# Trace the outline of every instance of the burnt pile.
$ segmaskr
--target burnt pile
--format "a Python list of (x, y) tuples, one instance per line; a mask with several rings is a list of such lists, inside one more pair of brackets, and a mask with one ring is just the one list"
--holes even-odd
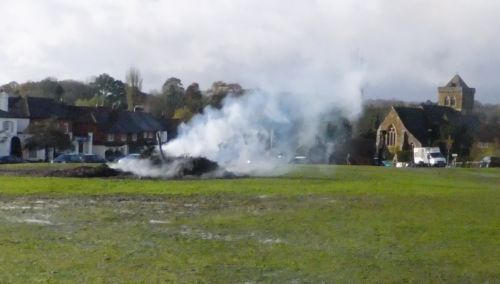
[(215, 162), (203, 157), (172, 157), (162, 158), (153, 156), (136, 160), (131, 160), (121, 163), (110, 164), (110, 166), (103, 164), (96, 166), (82, 166), (68, 169), (48, 171), (43, 176), (56, 177), (96, 178), (171, 178), (175, 179), (194, 178), (235, 178), (235, 175), (225, 170)]
[(217, 163), (208, 159), (204, 157), (191, 157), (187, 156), (183, 157), (168, 157), (163, 159), (159, 157), (150, 158), (154, 166), (167, 169), (168, 175), (176, 178), (189, 177), (194, 177), (211, 176), (216, 177), (220, 175), (222, 176), (227, 175), (227, 172), (222, 169)]
[(198, 157), (194, 158), (190, 157), (186, 157), (184, 158), (177, 158), (173, 161), (180, 167), (178, 168), (179, 172), (182, 176), (203, 176), (201, 175), (212, 173), (219, 170), (219, 165), (215, 162), (203, 157)]
[(121, 171), (109, 168), (106, 164), (103, 164), (95, 167), (93, 166), (83, 166), (69, 169), (52, 171), (47, 174), (47, 176), (56, 177), (67, 177), (88, 178), (105, 178), (121, 176), (126, 176), (130, 174)]

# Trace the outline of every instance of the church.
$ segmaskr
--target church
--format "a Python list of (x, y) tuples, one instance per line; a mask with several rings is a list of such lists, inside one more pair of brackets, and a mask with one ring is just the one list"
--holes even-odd
[(417, 107), (403, 107), (393, 106), (378, 128), (377, 132), (376, 147), (376, 152), (378, 156), (384, 153), (395, 153), (403, 151), (411, 151), (413, 147), (443, 146), (442, 139), (447, 128), (449, 129), (453, 127), (464, 125), (470, 125), (472, 112), (474, 107), (474, 102), (475, 88), (469, 87), (459, 75), (455, 75), (446, 85), (438, 88), (438, 104), (422, 104)]

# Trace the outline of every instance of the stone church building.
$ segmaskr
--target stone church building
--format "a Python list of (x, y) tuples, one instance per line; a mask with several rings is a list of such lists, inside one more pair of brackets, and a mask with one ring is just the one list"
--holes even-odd
[(395, 153), (399, 151), (408, 151), (415, 147), (425, 147), (433, 145), (433, 142), (439, 137), (439, 132), (443, 125), (457, 125), (464, 122), (468, 114), (472, 112), (474, 105), (474, 101), (475, 89), (468, 86), (459, 75), (455, 75), (447, 85), (438, 88), (438, 104), (423, 104), (417, 107), (401, 107), (393, 106), (388, 114), (380, 125), (377, 131), (376, 149), (379, 156), (384, 152)]

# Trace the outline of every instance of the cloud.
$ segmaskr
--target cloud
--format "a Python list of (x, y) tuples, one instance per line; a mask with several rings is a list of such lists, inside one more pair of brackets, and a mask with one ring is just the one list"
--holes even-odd
[(362, 71), (366, 98), (396, 98), (415, 101), (435, 99), (436, 87), (444, 84), (458, 71), (470, 86), (478, 88), (477, 99), (487, 102), (499, 102), (497, 92), (500, 88), (496, 75), (500, 70), (500, 38), (496, 29), (500, 24), (500, 2), (488, 0), (412, 0), (402, 1), (380, 0), (365, 1), (297, 0), (288, 1), (214, 0), (121, 0), (76, 0), (72, 1), (52, 0), (3, 0), (0, 4), (2, 19), (0, 42), (0, 82), (36, 80), (48, 77), (84, 79), (105, 72), (123, 80), (127, 68), (133, 64), (142, 70), (145, 89), (158, 89), (166, 78), (172, 76), (181, 77), (186, 84), (196, 81), (206, 88), (215, 80), (236, 81), (247, 87), (258, 87), (272, 91), (296, 91), (300, 93), (314, 92), (327, 95), (333, 89), (331, 85), (344, 75), (354, 70)]

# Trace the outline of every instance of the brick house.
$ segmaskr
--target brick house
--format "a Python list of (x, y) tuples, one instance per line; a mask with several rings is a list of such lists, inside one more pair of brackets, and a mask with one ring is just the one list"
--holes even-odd
[[(19, 119), (23, 122), (18, 124), (25, 130), (28, 126), (44, 122), (49, 119), (55, 120), (60, 130), (68, 135), (73, 145), (71, 152), (89, 154), (98, 154), (104, 157), (110, 153), (126, 154), (140, 151), (144, 148), (156, 144), (156, 134), (160, 133), (164, 140), (176, 132), (178, 121), (160, 121), (149, 114), (140, 110), (134, 111), (117, 110), (108, 108), (96, 107), (98, 108), (70, 106), (57, 102), (49, 98), (9, 96), (5, 96), (5, 109), (0, 114), (0, 120), (7, 119), (11, 120)], [(22, 157), (28, 160), (43, 160), (46, 156), (53, 157), (56, 153), (45, 153), (45, 150), (24, 149)], [(29, 134), (23, 133), (20, 141), (22, 145)]]
[(149, 114), (142, 111), (133, 111), (115, 110), (107, 108), (71, 107), (75, 113), (74, 122), (74, 140), (76, 152), (81, 153), (94, 153), (106, 157), (118, 153), (122, 154), (135, 153), (139, 152), (145, 148), (156, 144), (156, 133), (160, 133), (161, 136), (166, 138), (168, 134), (164, 125)]

